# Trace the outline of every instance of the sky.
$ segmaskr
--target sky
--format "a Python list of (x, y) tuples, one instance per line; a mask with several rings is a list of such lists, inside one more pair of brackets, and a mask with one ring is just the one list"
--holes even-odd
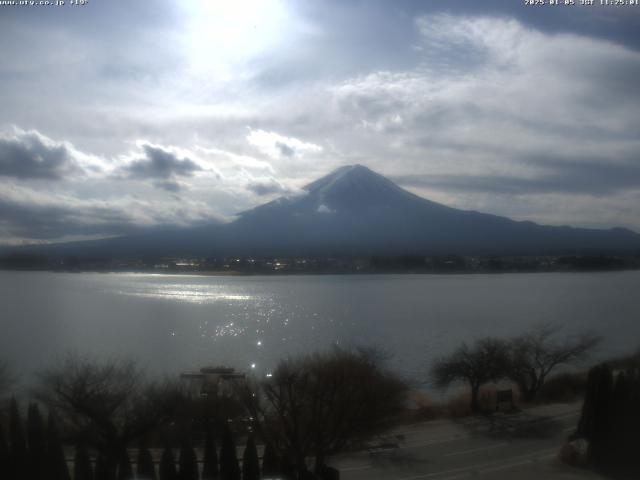
[(640, 232), (640, 6), (529, 6), (518, 0), (312, 0), (145, 0), (88, 0), (85, 5), (0, 5), (0, 211), (0, 244), (53, 242), (124, 235), (159, 226), (185, 226), (233, 220), (234, 215), (282, 195), (295, 193), (308, 183), (343, 165), (361, 163), (417, 194), (448, 205), (547, 224), (605, 228), (623, 226)]

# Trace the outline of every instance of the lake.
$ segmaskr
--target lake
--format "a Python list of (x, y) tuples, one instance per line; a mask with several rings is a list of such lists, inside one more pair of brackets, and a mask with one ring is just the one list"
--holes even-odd
[(138, 359), (148, 371), (174, 373), (220, 363), (260, 374), (268, 373), (281, 358), (294, 353), (327, 348), (331, 345), (379, 345), (394, 353), (391, 367), (417, 380), (424, 379), (430, 360), (449, 351), (461, 342), (488, 335), (508, 336), (517, 334), (540, 322), (558, 322), (569, 335), (587, 329), (603, 334), (604, 338), (598, 357), (628, 353), (640, 347), (640, 272), (433, 275), (217, 276), (24, 272), (0, 272), (1, 331), (0, 354), (23, 379), (31, 379), (33, 373), (49, 366), (68, 351), (104, 356), (126, 356)]

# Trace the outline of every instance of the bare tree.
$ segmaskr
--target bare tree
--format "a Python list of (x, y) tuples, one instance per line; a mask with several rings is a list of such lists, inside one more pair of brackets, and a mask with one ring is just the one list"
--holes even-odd
[(533, 401), (549, 374), (558, 366), (576, 363), (585, 360), (602, 339), (590, 333), (584, 333), (574, 337), (566, 337), (559, 340), (558, 335), (561, 330), (559, 326), (551, 324), (545, 324), (534, 328), (528, 332), (511, 340), (509, 349), (508, 376), (518, 387), (523, 401)]
[(305, 475), (307, 458), (314, 458), (316, 471), (324, 470), (326, 458), (369, 439), (389, 428), (399, 412), (404, 409), (408, 387), (402, 379), (386, 370), (371, 351), (359, 350), (346, 350), (337, 348), (328, 353), (308, 355), (281, 361), (271, 377), (262, 382), (247, 383), (244, 388), (244, 398), (251, 414), (257, 421), (257, 428), (266, 441), (294, 464), (297, 475), (301, 478)]
[(71, 430), (76, 440), (83, 441), (99, 450), (107, 462), (111, 474), (124, 449), (131, 442), (171, 419), (171, 414), (182, 401), (181, 390), (171, 382), (151, 382), (146, 380), (141, 370), (131, 361), (109, 361), (101, 362), (69, 354), (60, 364), (40, 375), (40, 385), (35, 392), (38, 399), (57, 412), (67, 428)]
[(495, 338), (485, 338), (476, 341), (471, 347), (464, 343), (450, 355), (436, 360), (431, 369), (431, 377), (434, 384), (439, 388), (445, 388), (456, 382), (467, 382), (471, 389), (471, 400), (470, 407), (472, 412), (477, 414), (480, 410), (479, 399), (479, 389), (484, 384), (505, 377), (508, 358), (508, 346), (505, 341)]

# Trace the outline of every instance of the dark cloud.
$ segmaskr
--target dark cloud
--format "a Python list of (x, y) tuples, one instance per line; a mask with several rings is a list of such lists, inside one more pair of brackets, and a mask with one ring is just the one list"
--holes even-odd
[(276, 146), (279, 150), (281, 155), (285, 157), (293, 157), (295, 154), (295, 149), (291, 147), (285, 143), (281, 142), (276, 142)]
[(253, 181), (247, 185), (247, 189), (253, 193), (259, 196), (263, 196), (273, 194), (283, 194), (288, 192), (289, 190), (279, 182), (275, 179), (271, 178), (272, 179), (257, 181)]
[(0, 137), (0, 176), (12, 177), (20, 179), (36, 179), (59, 180), (69, 173), (80, 170), (71, 153), (66, 145), (52, 142), (36, 132), (22, 132), (12, 136)]
[(71, 238), (102, 237), (125, 235), (142, 231), (154, 227), (172, 227), (196, 225), (208, 222), (219, 222), (225, 220), (205, 204), (176, 199), (166, 200), (145, 200), (130, 196), (101, 200), (81, 198), (64, 194), (55, 194), (10, 184), (0, 184), (0, 237), (6, 240), (15, 239), (28, 242), (41, 241), (59, 241)]
[(170, 180), (165, 180), (167, 181), (162, 181), (154, 182), (154, 186), (157, 188), (163, 189), (170, 192), (176, 193), (180, 191), (183, 187), (182, 186), (179, 182)]
[(534, 177), (523, 177), (503, 175), (481, 175), (459, 174), (434, 175), (397, 176), (393, 179), (403, 186), (424, 187), (447, 191), (517, 195), (526, 194), (544, 194), (553, 193), (601, 195), (610, 195), (626, 190), (640, 188), (640, 164), (625, 163), (621, 164), (586, 162), (554, 162), (550, 160), (538, 160), (537, 165), (544, 167), (544, 173)]
[(187, 177), (192, 176), (195, 172), (203, 170), (200, 166), (192, 160), (188, 158), (179, 158), (176, 154), (155, 146), (143, 144), (144, 157), (135, 160), (125, 167), (123, 169), (127, 176), (134, 178), (147, 179), (147, 178), (170, 179), (175, 176), (182, 176)]
[(4, 236), (34, 240), (49, 240), (77, 236), (107, 236), (128, 234), (139, 230), (140, 226), (134, 218), (121, 209), (104, 205), (100, 206), (88, 204), (81, 207), (76, 204), (67, 204), (53, 203), (47, 204), (22, 202), (7, 198), (0, 198), (0, 231)]

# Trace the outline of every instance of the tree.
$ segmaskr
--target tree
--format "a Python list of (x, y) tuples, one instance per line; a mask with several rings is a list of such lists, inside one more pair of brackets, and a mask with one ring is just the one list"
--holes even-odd
[(1, 423), (0, 425), (0, 476), (3, 478), (7, 478), (11, 479), (15, 478), (10, 460), (10, 453), (8, 444), (6, 442), (4, 433)]
[(90, 458), (88, 452), (86, 448), (83, 444), (78, 444), (75, 449), (74, 464), (74, 480), (93, 480), (93, 472)]
[(12, 473), (17, 477), (26, 476), (29, 471), (28, 460), (28, 452), (24, 435), (21, 417), (16, 399), (12, 398), (10, 405), (9, 424), (10, 455), (11, 469)]
[(116, 473), (116, 464), (110, 459), (108, 459), (105, 453), (99, 450), (96, 460), (94, 475), (95, 480), (114, 480)]
[(47, 456), (46, 441), (46, 436), (44, 423), (37, 404), (30, 404), (28, 409), (27, 422), (27, 435), (29, 455), (30, 478), (33, 480), (47, 480), (46, 460)]
[(640, 428), (640, 413), (637, 408), (640, 401), (640, 371), (637, 366), (618, 373), (616, 378), (608, 365), (604, 364), (592, 368), (588, 373), (587, 388), (576, 436), (586, 439), (589, 443), (588, 456), (593, 465), (620, 478), (640, 478), (640, 459), (638, 452), (637, 432)]
[(198, 463), (195, 451), (189, 443), (185, 442), (181, 448), (179, 460), (179, 480), (199, 480)]
[(217, 449), (214, 435), (211, 428), (207, 428), (204, 450), (202, 480), (217, 480), (219, 476), (218, 460)]
[(122, 452), (129, 444), (171, 420), (172, 414), (184, 400), (180, 387), (171, 382), (151, 382), (146, 380), (141, 370), (131, 361), (111, 361), (101, 362), (73, 355), (69, 355), (58, 365), (40, 375), (40, 386), (36, 390), (36, 397), (60, 414), (73, 437), (84, 439), (99, 451), (104, 470), (107, 480), (112, 480)]
[(118, 471), (117, 480), (133, 480), (133, 471), (129, 455), (128, 456), (128, 451), (125, 447), (121, 453), (118, 467)]
[(509, 358), (507, 376), (518, 386), (522, 400), (533, 401), (549, 374), (560, 365), (565, 365), (579, 362), (585, 359), (598, 344), (602, 340), (593, 334), (585, 333), (573, 338), (568, 337), (558, 341), (556, 337), (561, 328), (551, 324), (545, 324), (511, 340), (509, 347)]
[(260, 476), (260, 466), (256, 446), (254, 440), (253, 435), (250, 435), (247, 440), (243, 456), (242, 471), (242, 480), (259, 480)]
[(505, 341), (494, 338), (484, 338), (476, 341), (472, 347), (464, 343), (450, 355), (439, 359), (434, 362), (431, 369), (431, 377), (435, 385), (439, 388), (445, 388), (456, 382), (460, 381), (468, 383), (471, 389), (471, 398), (470, 407), (472, 412), (477, 414), (480, 410), (479, 399), (479, 389), (483, 384), (500, 379), (506, 375), (508, 356), (508, 346)]
[(159, 480), (178, 480), (178, 476), (176, 468), (175, 460), (172, 449), (167, 447), (164, 450), (162, 454), (161, 459), (159, 470)]
[(613, 378), (611, 370), (607, 365), (603, 364), (592, 368), (589, 372), (587, 380), (587, 388), (578, 427), (578, 435), (589, 441), (589, 456), (595, 463), (602, 462), (607, 457), (609, 439), (609, 427), (611, 423), (611, 400), (613, 388)]
[(137, 478), (141, 480), (156, 480), (156, 474), (152, 456), (145, 442), (141, 442), (138, 452), (136, 474), (137, 472)]
[(70, 476), (62, 443), (59, 434), (56, 421), (52, 412), (49, 412), (47, 424), (47, 455), (48, 459), (47, 466), (48, 480), (70, 480)]
[(310, 457), (314, 458), (316, 471), (321, 470), (327, 458), (348, 448), (361, 445), (366, 441), (388, 429), (399, 412), (404, 409), (408, 388), (405, 382), (383, 367), (383, 356), (375, 349), (360, 349), (348, 350), (336, 348), (328, 352), (306, 355), (281, 361), (272, 376), (260, 382), (246, 382), (242, 396), (252, 417), (257, 421), (256, 428), (269, 447), (277, 449), (283, 461), (292, 461), (298, 479), (307, 476), (306, 460)]
[(236, 452), (235, 442), (234, 442), (232, 433), (229, 427), (225, 426), (223, 433), (220, 455), (220, 476), (221, 480), (240, 480), (241, 474)]
[(279, 475), (280, 471), (278, 459), (276, 452), (270, 444), (266, 444), (264, 449), (262, 463), (262, 468), (263, 476), (274, 476)]

